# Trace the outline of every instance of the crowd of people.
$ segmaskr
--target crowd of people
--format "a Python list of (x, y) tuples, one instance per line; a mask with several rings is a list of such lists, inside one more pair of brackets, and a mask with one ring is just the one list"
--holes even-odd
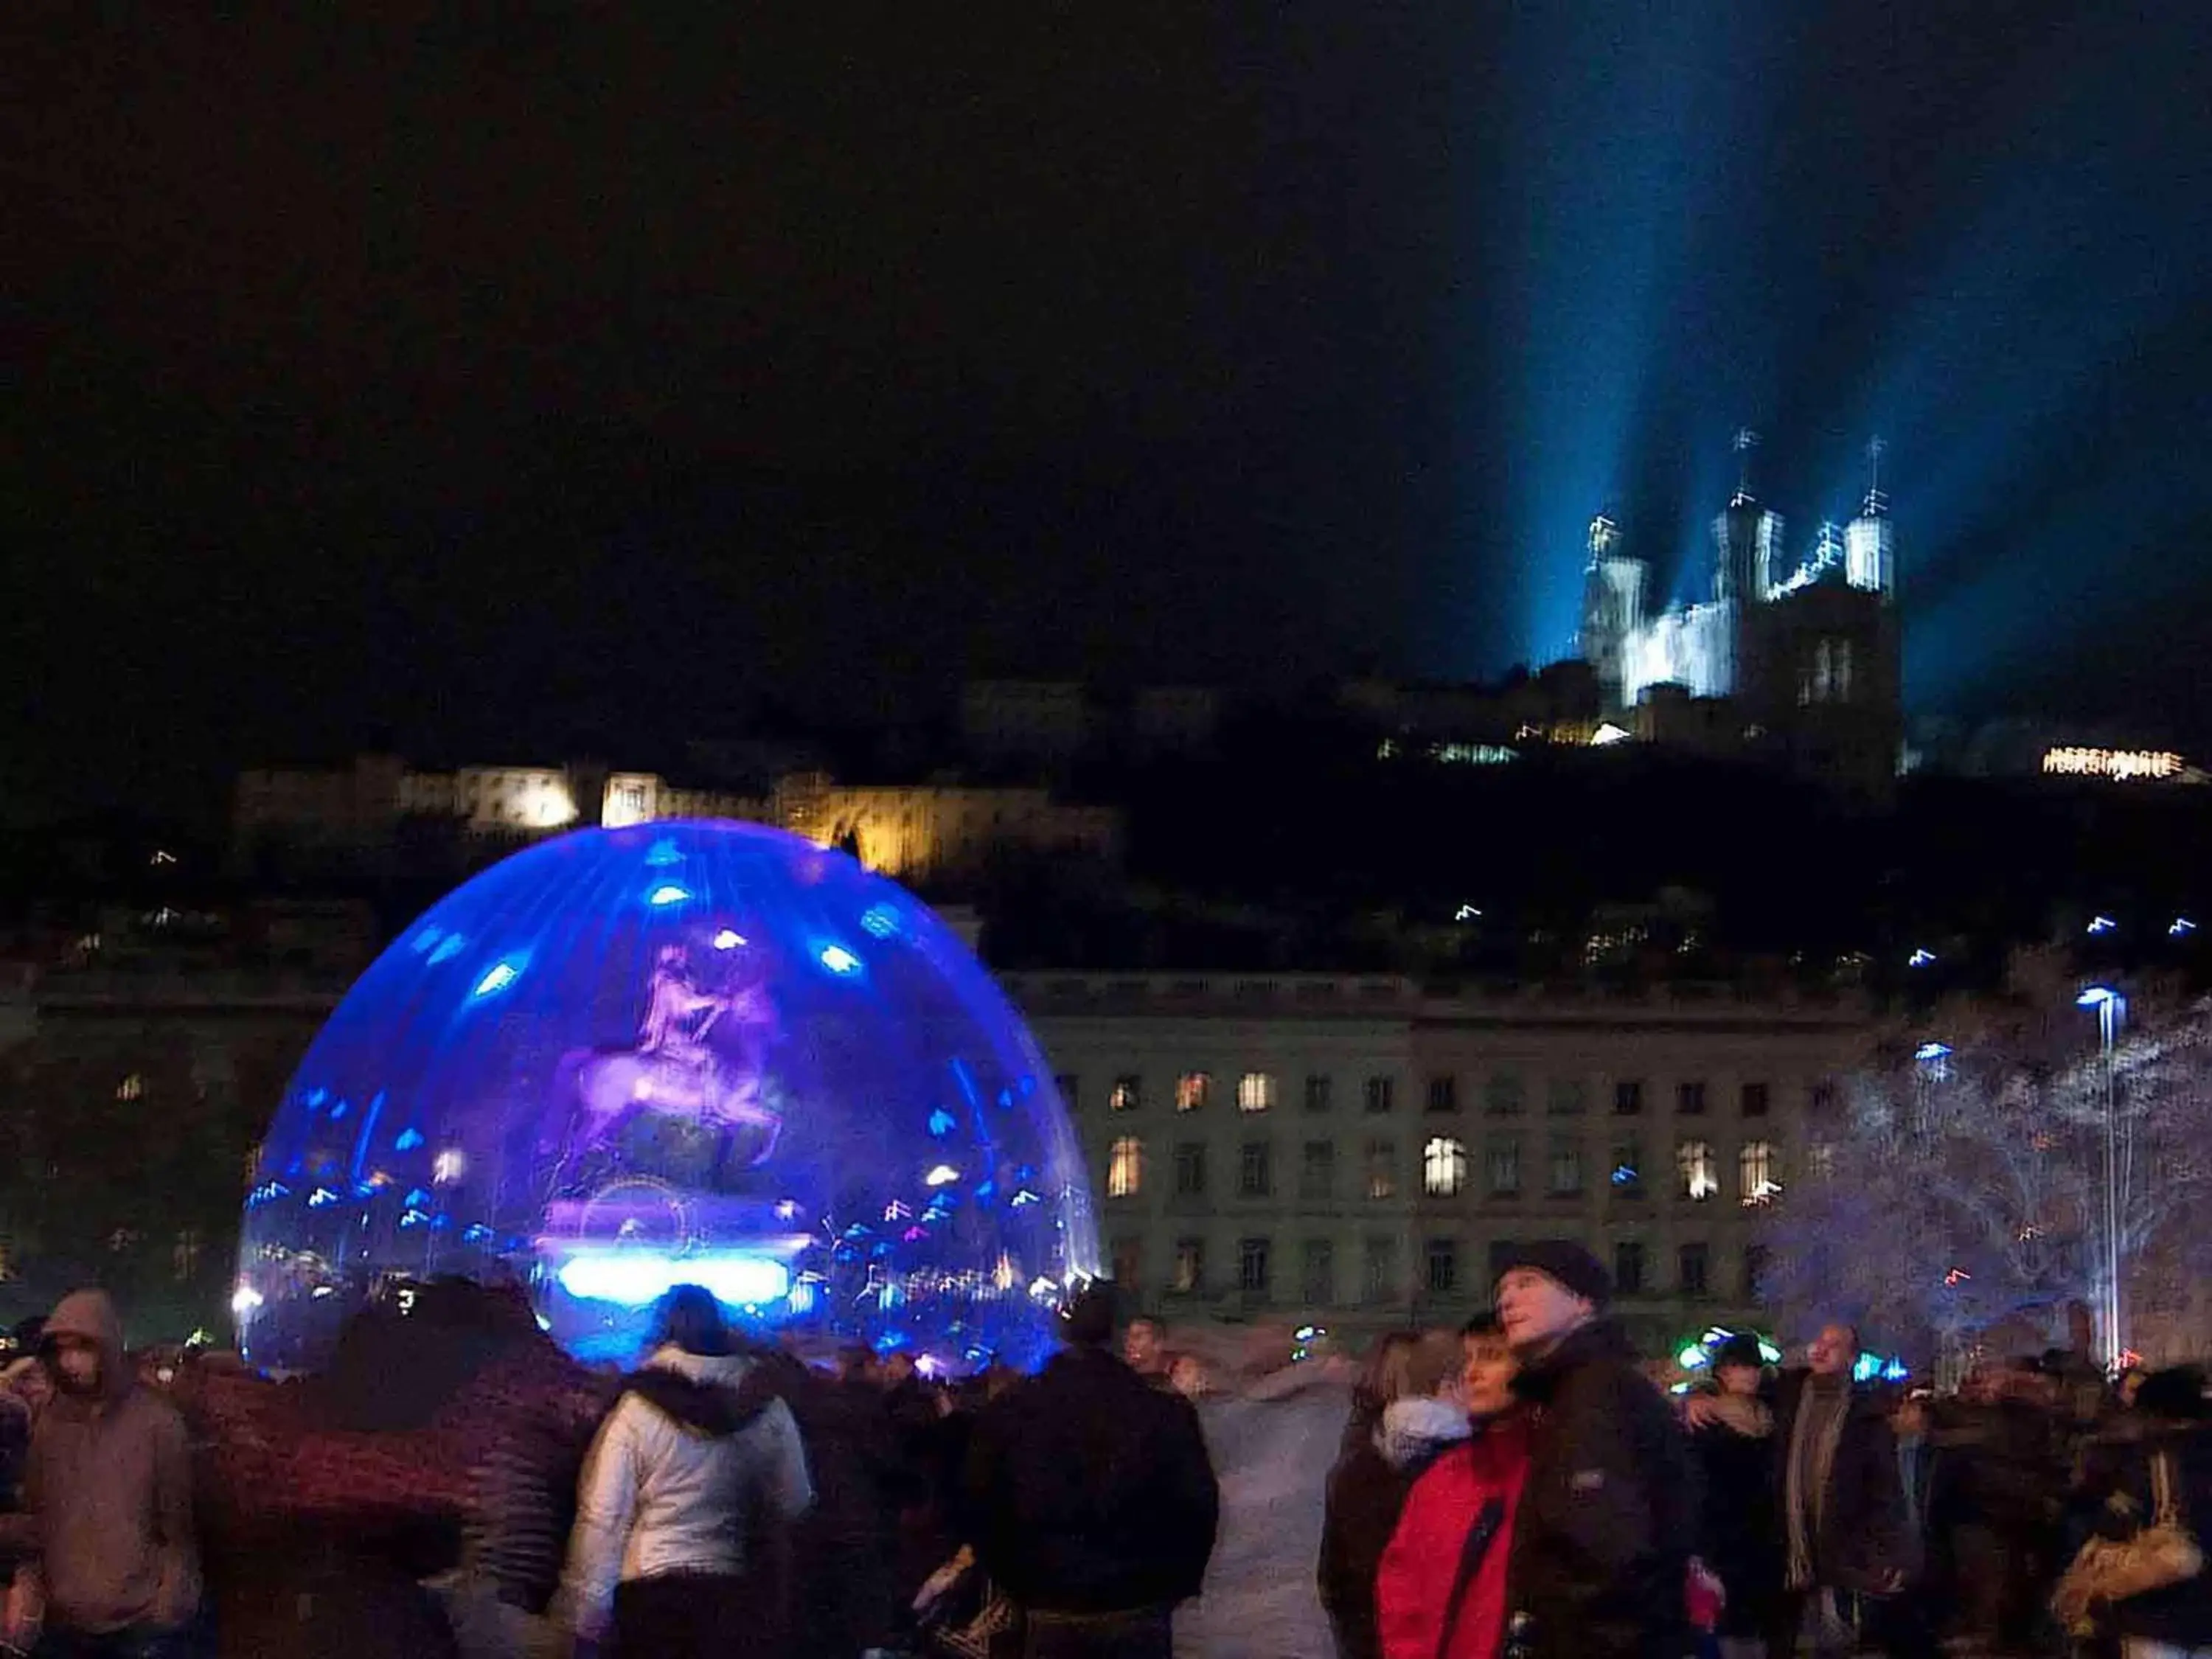
[[(583, 1368), (543, 1336), (520, 1291), (440, 1281), (357, 1316), (322, 1375), (280, 1384), (214, 1356), (155, 1362), (127, 1352), (113, 1305), (96, 1290), (66, 1297), (0, 1376), (0, 1647), (70, 1659), (200, 1659), (200, 1656), (559, 1659), (581, 1655), (861, 1659), (1170, 1659), (1176, 1607), (1201, 1592), (1218, 1524), (1220, 1491), (1198, 1411), (1206, 1372), (1145, 1319), (1118, 1333), (1111, 1287), (1086, 1291), (1063, 1313), (1063, 1347), (1033, 1378), (995, 1370), (954, 1384), (931, 1381), (908, 1356), (848, 1351), (832, 1373), (745, 1337), (703, 1289), (672, 1290), (640, 1365), (624, 1375)], [(2187, 1367), (2108, 1385), (2092, 1365), (2057, 1350), (1982, 1370), (1947, 1396), (1855, 1382), (1861, 1333), (1838, 1320), (1778, 1370), (1750, 1338), (1723, 1343), (1698, 1388), (1670, 1399), (1626, 1340), (1602, 1267), (1578, 1245), (1528, 1244), (1503, 1266), (1494, 1308), (1456, 1332), (1389, 1334), (1369, 1352), (1328, 1480), (1316, 1589), (1340, 1659), (1735, 1659), (1857, 1653), (2141, 1659), (2212, 1654), (2212, 1592), (2192, 1527), (2212, 1510), (2212, 1432), (2203, 1374)]]
[(2057, 1349), (1975, 1371), (1949, 1396), (1855, 1381), (1862, 1334), (1844, 1320), (1823, 1325), (1803, 1347), (1803, 1364), (1776, 1370), (1750, 1336), (1723, 1342), (1701, 1386), (1673, 1401), (1651, 1381), (1608, 1313), (1611, 1287), (1601, 1264), (1575, 1244), (1528, 1245), (1498, 1280), (1495, 1308), (1457, 1332), (1386, 1336), (1370, 1352), (1329, 1483), (1317, 1581), (1341, 1659), (1751, 1659), (1875, 1653), (1905, 1659), (1950, 1655), (2027, 1659), (2172, 1659), (2212, 1655), (2212, 1593), (2191, 1518), (2212, 1519), (2212, 1415), (2201, 1370), (2185, 1366), (2107, 1386), (2093, 1365)]
[(926, 1379), (910, 1355), (847, 1351), (832, 1374), (744, 1336), (703, 1288), (677, 1286), (658, 1310), (655, 1339), (636, 1369), (618, 1376), (580, 1366), (543, 1335), (520, 1291), (441, 1280), (358, 1316), (323, 1374), (277, 1383), (216, 1355), (156, 1363), (126, 1351), (112, 1304), (97, 1290), (70, 1296), (34, 1331), (0, 1390), (0, 1649), (70, 1659), (564, 1659), (569, 1655), (860, 1659), (1169, 1659), (1172, 1608), (1198, 1592), (1214, 1544), (1218, 1488), (1190, 1393), (1199, 1379), (1139, 1321), (1118, 1355), (1111, 1291), (1079, 1297), (1065, 1313), (1062, 1348), (1034, 1378), (997, 1369), (951, 1387)]

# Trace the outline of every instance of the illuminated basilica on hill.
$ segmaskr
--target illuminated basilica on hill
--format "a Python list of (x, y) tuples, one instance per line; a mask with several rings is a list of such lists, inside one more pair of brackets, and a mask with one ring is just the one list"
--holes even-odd
[(1670, 704), (1726, 710), (1729, 738), (1787, 750), (1798, 769), (1814, 775), (1878, 777), (1893, 768), (1901, 737), (1899, 633), (1893, 524), (1880, 480), (1881, 440), (1869, 444), (1869, 481), (1860, 512), (1845, 526), (1823, 524), (1803, 557), (1793, 566), (1784, 553), (1784, 520), (1753, 495), (1747, 459), (1757, 437), (1743, 430), (1735, 439), (1741, 463), (1736, 490), (1713, 522), (1714, 558), (1708, 598), (1653, 609), (1651, 566), (1629, 550), (1618, 525), (1602, 514), (1589, 525), (1578, 653), (1594, 673), (1607, 714), (1625, 720), (1644, 710), (1643, 726)]

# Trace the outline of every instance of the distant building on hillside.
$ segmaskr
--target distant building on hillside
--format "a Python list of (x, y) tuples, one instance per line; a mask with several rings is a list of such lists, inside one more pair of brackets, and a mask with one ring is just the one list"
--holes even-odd
[(974, 787), (957, 785), (853, 786), (817, 771), (784, 775), (764, 795), (685, 787), (656, 774), (581, 763), (527, 767), (465, 767), (453, 772), (418, 772), (394, 756), (362, 756), (348, 769), (266, 769), (240, 774), (233, 802), (233, 852), (241, 867), (296, 854), (373, 867), (405, 861), (410, 843), (428, 834), (459, 837), (487, 853), (585, 824), (613, 827), (679, 817), (718, 817), (769, 823), (853, 852), (871, 868), (916, 885), (960, 882), (1001, 853), (1077, 854), (1115, 863), (1121, 851), (1122, 819), (1115, 809), (1064, 804), (1042, 788)]

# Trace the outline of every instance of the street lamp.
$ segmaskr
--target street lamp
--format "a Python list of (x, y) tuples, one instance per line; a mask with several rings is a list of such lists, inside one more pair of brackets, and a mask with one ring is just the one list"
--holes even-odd
[(2088, 988), (2077, 995), (2077, 1006), (2097, 1012), (2105, 1072), (2104, 1135), (2105, 1140), (2105, 1306), (2106, 1333), (2111, 1367), (2117, 1371), (2127, 1350), (2121, 1331), (2122, 1308), (2119, 1274), (2119, 1194), (2115, 1046), (2118, 1028), (2125, 1011), (2125, 998), (2112, 988), (2100, 985)]

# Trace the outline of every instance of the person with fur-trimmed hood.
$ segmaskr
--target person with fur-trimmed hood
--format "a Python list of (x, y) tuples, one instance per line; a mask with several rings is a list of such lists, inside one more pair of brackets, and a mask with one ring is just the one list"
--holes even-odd
[(1494, 1316), (1483, 1313), (1469, 1322), (1461, 1334), (1461, 1369), (1447, 1400), (1404, 1400), (1386, 1407), (1377, 1436), (1384, 1455), (1395, 1466), (1416, 1472), (1380, 1564), (1376, 1587), (1380, 1659), (1496, 1659), (1507, 1626), (1509, 1553), (1515, 1514), (1528, 1470), (1528, 1417), (1512, 1393), (1516, 1362)]
[[(1456, 1347), (1438, 1333), (1407, 1330), (1386, 1333), (1373, 1344), (1355, 1387), (1342, 1443), (1325, 1484), (1322, 1532), (1316, 1566), (1316, 1591), (1334, 1635), (1337, 1659), (1378, 1659), (1382, 1650), (1376, 1625), (1377, 1571), (1412, 1486), (1431, 1459), (1470, 1432), (1466, 1414), (1455, 1401), (1437, 1395), (1455, 1381)], [(1394, 1432), (1386, 1437), (1385, 1422), (1395, 1413)]]
[(1695, 1523), (1694, 1476), (1683, 1437), (1664, 1398), (1643, 1372), (1623, 1328), (1606, 1313), (1613, 1285), (1601, 1265), (1577, 1243), (1551, 1239), (1522, 1244), (1504, 1264), (1496, 1291), (1498, 1320), (1521, 1366), (1512, 1386), (1528, 1413), (1529, 1462), (1514, 1520), (1509, 1567), (1509, 1637), (1532, 1659), (1678, 1659), (1692, 1646), (1684, 1598)]
[(727, 1655), (741, 1637), (774, 1626), (751, 1591), (746, 1570), (764, 1540), (748, 1533), (760, 1524), (788, 1526), (814, 1499), (809, 1470), (796, 1423), (752, 1358), (737, 1352), (711, 1292), (694, 1285), (669, 1291), (659, 1313), (661, 1340), (641, 1369), (630, 1376), (591, 1447), (579, 1486), (577, 1517), (558, 1605), (581, 1642), (595, 1642), (612, 1632), (619, 1652), (673, 1659)]

